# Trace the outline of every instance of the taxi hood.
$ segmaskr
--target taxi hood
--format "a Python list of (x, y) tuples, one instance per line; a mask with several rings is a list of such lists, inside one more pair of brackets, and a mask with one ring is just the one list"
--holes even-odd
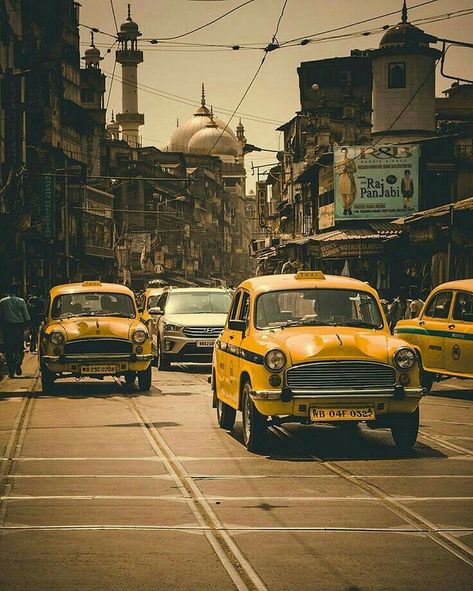
[(400, 346), (407, 345), (403, 341), (384, 332), (345, 327), (298, 327), (268, 332), (261, 335), (260, 340), (268, 349), (279, 348), (285, 352), (294, 364), (317, 360), (356, 359), (373, 360), (384, 363), (390, 363), (393, 354)]
[(67, 340), (72, 340), (84, 338), (95, 338), (106, 337), (126, 339), (130, 338), (131, 329), (135, 329), (141, 326), (140, 320), (114, 317), (82, 317), (78, 318), (70, 318), (57, 322), (56, 327), (60, 327), (65, 331)]

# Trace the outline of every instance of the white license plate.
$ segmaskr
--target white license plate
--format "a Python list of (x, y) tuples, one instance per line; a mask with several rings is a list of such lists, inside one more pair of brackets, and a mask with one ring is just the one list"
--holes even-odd
[(81, 366), (80, 371), (82, 375), (96, 375), (103, 374), (107, 375), (116, 373), (116, 365), (89, 365), (87, 366)]
[(362, 406), (364, 407), (350, 408), (340, 408), (334, 407), (330, 408), (318, 407), (310, 407), (310, 419), (313, 421), (357, 421), (376, 420), (375, 412), (373, 406)]
[(215, 340), (204, 340), (200, 341), (197, 341), (197, 347), (207, 348), (212, 347), (213, 349), (215, 342)]

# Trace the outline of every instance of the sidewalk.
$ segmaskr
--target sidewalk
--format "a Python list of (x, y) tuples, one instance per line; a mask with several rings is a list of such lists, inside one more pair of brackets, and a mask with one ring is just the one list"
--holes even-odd
[(32, 380), (38, 374), (38, 357), (36, 353), (32, 353), (26, 352), (22, 366), (22, 376), (16, 376), (13, 378), (9, 378), (7, 373), (6, 367), (2, 368), (2, 372), (0, 374), (0, 391), (9, 391), (12, 387), (16, 386), (16, 387), (26, 379)]

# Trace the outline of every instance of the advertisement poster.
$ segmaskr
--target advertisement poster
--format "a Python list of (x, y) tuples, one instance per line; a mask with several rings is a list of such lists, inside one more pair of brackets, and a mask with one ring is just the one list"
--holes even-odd
[(418, 211), (419, 187), (419, 147), (408, 145), (382, 145), (374, 147), (364, 146), (334, 146), (334, 178), (335, 220), (360, 219), (393, 219), (409, 215)]

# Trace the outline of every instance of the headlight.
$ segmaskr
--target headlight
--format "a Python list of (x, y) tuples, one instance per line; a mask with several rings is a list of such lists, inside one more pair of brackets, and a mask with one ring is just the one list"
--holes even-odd
[(62, 332), (57, 331), (53, 331), (50, 336), (50, 339), (52, 343), (56, 345), (60, 345), (64, 342), (65, 338)]
[(265, 367), (271, 371), (279, 371), (285, 366), (286, 362), (286, 356), (281, 350), (277, 349), (273, 349), (266, 354), (264, 358), (264, 363)]
[(163, 322), (163, 327), (165, 331), (177, 332), (181, 330), (183, 326), (179, 325), (166, 322)]
[(397, 350), (394, 355), (393, 358), (394, 365), (401, 370), (410, 370), (415, 365), (416, 361), (416, 356), (414, 351), (409, 348), (405, 347)]
[(148, 333), (143, 330), (139, 329), (133, 333), (133, 334), (132, 338), (135, 343), (141, 344), (145, 342), (148, 337)]

